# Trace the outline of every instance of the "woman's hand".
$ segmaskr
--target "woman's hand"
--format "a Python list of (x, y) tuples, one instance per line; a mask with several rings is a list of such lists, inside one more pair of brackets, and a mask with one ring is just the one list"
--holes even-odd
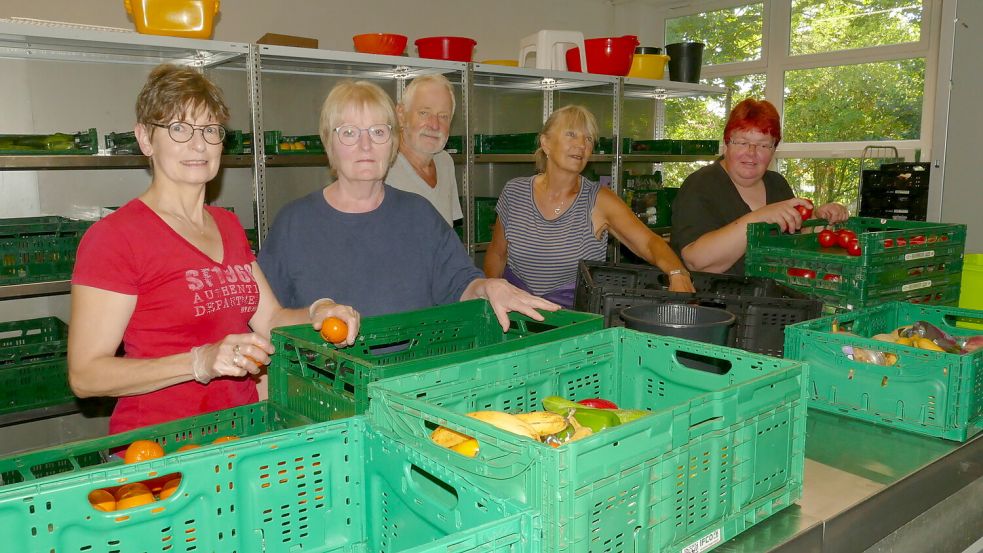
[(845, 206), (837, 203), (828, 203), (816, 209), (814, 217), (821, 219), (825, 219), (832, 224), (840, 223), (846, 221), (849, 217), (849, 212)]
[(315, 330), (320, 330), (324, 320), (330, 317), (335, 317), (345, 322), (348, 328), (348, 334), (345, 341), (335, 344), (336, 346), (345, 347), (353, 345), (360, 329), (360, 313), (352, 307), (347, 305), (339, 304), (329, 300), (321, 303), (315, 302), (311, 317), (312, 325)]
[(487, 278), (485, 279), (475, 279), (468, 287), (462, 296), (462, 300), (477, 298), (484, 298), (488, 300), (504, 332), (508, 331), (510, 324), (508, 313), (513, 311), (521, 313), (537, 321), (541, 321), (545, 318), (535, 310), (556, 311), (562, 307), (552, 302), (526, 292), (499, 278)]
[(688, 273), (677, 273), (669, 277), (669, 290), (675, 292), (684, 292), (695, 293), (696, 290), (692, 282), (691, 277)]
[(798, 205), (812, 207), (811, 201), (800, 198), (793, 198), (791, 199), (766, 205), (754, 211), (746, 217), (749, 217), (748, 222), (770, 223), (779, 225), (782, 232), (793, 232), (801, 228), (803, 221), (801, 215), (795, 208)]
[(205, 385), (215, 378), (226, 376), (231, 377), (242, 377), (248, 374), (258, 374), (262, 366), (270, 364), (270, 357), (275, 351), (269, 340), (256, 333), (228, 335), (219, 342), (199, 346), (192, 349), (192, 378)]

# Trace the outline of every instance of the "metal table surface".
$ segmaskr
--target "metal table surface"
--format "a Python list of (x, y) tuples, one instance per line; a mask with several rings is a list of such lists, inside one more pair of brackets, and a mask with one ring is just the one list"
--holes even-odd
[[(969, 484), (983, 477), (983, 432), (963, 444), (918, 435), (810, 409), (807, 421), (806, 460), (803, 497), (794, 505), (776, 514), (715, 549), (713, 553), (833, 553), (862, 552), (924, 512)], [(974, 527), (962, 528), (971, 535), (983, 535), (983, 520), (977, 520)]]

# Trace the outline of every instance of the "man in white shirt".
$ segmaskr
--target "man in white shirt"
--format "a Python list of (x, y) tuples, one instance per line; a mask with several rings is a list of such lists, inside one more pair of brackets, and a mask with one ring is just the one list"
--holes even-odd
[(401, 102), (397, 107), (397, 116), (402, 130), (398, 156), (386, 178), (386, 183), (394, 187), (421, 195), (430, 201), (449, 225), (463, 216), (458, 193), (454, 164), (449, 154), (443, 150), (447, 140), (456, 104), (451, 83), (442, 74), (428, 74), (416, 78), (407, 86)]

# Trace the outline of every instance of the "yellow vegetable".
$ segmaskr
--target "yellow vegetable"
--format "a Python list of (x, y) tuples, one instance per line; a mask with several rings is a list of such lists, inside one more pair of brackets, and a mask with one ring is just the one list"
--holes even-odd
[(943, 352), (946, 350), (936, 344), (932, 340), (922, 337), (913, 337), (912, 339), (916, 347), (927, 350)]
[(914, 345), (912, 339), (907, 337), (900, 337), (895, 340), (896, 344), (907, 346), (912, 346)]
[(479, 444), (477, 440), (473, 438), (470, 438), (450, 448), (450, 449), (467, 457), (475, 457), (479, 451)]
[(430, 437), (433, 442), (443, 447), (452, 449), (463, 442), (473, 438), (445, 427), (439, 426), (432, 432)]

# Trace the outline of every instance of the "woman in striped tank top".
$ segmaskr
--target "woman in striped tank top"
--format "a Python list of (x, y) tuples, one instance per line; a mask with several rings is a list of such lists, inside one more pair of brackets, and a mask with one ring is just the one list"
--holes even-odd
[(537, 176), (515, 178), (505, 185), (497, 203), (498, 220), (483, 264), (487, 277), (503, 277), (519, 287), (566, 307), (572, 307), (578, 260), (605, 260), (609, 233), (639, 256), (669, 274), (671, 291), (695, 292), (689, 275), (682, 262), (663, 239), (651, 231), (613, 191), (581, 176), (592, 153), (598, 126), (593, 115), (584, 107), (572, 105), (555, 111), (549, 118), (539, 136), (540, 148), (536, 151)]

